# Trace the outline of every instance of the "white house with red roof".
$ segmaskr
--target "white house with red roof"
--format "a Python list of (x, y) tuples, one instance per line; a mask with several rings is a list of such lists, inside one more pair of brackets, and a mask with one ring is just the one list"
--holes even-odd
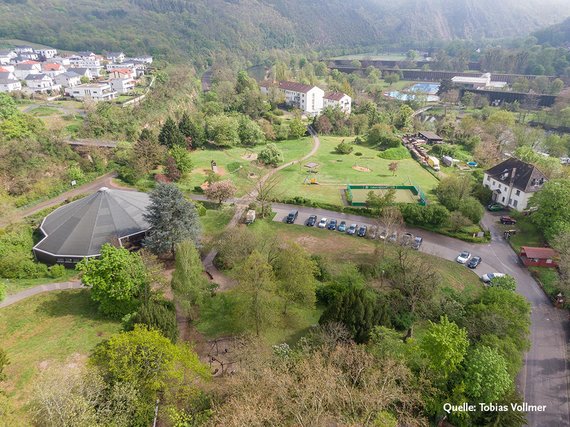
[(351, 102), (352, 100), (350, 96), (344, 93), (340, 92), (330, 92), (326, 93), (323, 99), (324, 101), (324, 108), (330, 107), (331, 108), (338, 108), (342, 111), (347, 114), (351, 114)]
[(293, 107), (298, 108), (304, 113), (310, 115), (317, 115), (323, 110), (323, 103), (324, 91), (317, 86), (307, 85), (301, 83), (285, 81), (276, 82), (270, 81), (264, 81), (260, 83), (260, 88), (262, 93), (266, 94), (270, 93), (272, 87), (284, 94), (286, 104)]
[(134, 78), (136, 74), (135, 75), (135, 70), (132, 68), (120, 68), (116, 69), (113, 69), (109, 74), (110, 78), (123, 79)]
[(63, 74), (67, 71), (65, 67), (62, 65), (58, 63), (49, 63), (45, 62), (47, 63), (42, 63), (42, 71), (53, 79), (54, 78), (58, 75)]

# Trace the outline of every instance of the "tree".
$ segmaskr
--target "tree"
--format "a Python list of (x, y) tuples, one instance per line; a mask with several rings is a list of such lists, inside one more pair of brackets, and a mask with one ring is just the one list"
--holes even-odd
[(194, 129), (192, 122), (188, 113), (184, 112), (178, 124), (179, 129), (182, 134), (187, 140), (188, 142), (188, 137), (191, 143)]
[(397, 129), (402, 130), (410, 130), (412, 127), (412, 121), (414, 110), (408, 105), (403, 103), (398, 111), (394, 119), (394, 125)]
[(494, 277), (492, 281), (491, 282), (491, 286), (502, 289), (512, 291), (514, 292), (516, 289), (516, 281), (513, 276), (508, 275), (504, 275), (506, 276), (498, 277)]
[(436, 374), (436, 378), (445, 380), (453, 373), (457, 371), (466, 354), (469, 343), (466, 330), (459, 327), (453, 322), (448, 321), (447, 316), (443, 316), (437, 324), (430, 321), (427, 331), (420, 341), (420, 348), (425, 355), (430, 369)]
[(237, 189), (231, 180), (225, 180), (221, 181), (215, 182), (206, 187), (205, 194), (208, 199), (217, 201), (220, 206), (224, 201), (225, 201), (235, 196)]
[(207, 118), (206, 123), (206, 132), (209, 139), (212, 143), (218, 146), (233, 146), (238, 145), (240, 141), (239, 134), (239, 124), (236, 118), (223, 115), (216, 115)]
[(179, 128), (182, 133), (186, 139), (187, 148), (190, 144), (194, 148), (201, 147), (206, 141), (205, 125), (204, 124), (203, 118), (195, 116), (192, 118), (185, 112), (179, 124)]
[(390, 163), (388, 168), (392, 173), (392, 174), (394, 177), (397, 173), (399, 163), (395, 161), (394, 161)]
[(1, 282), (0, 283), (0, 302), (4, 300), (6, 295), (6, 287), (5, 283)]
[(353, 145), (343, 139), (335, 148), (335, 152), (338, 154), (350, 154), (353, 150)]
[(168, 155), (165, 160), (165, 167), (166, 177), (171, 181), (175, 182), (179, 181), (182, 176), (182, 174), (176, 163), (176, 161), (172, 156)]
[(258, 160), (266, 165), (270, 165), (275, 167), (284, 161), (282, 150), (281, 152), (275, 143), (269, 143), (258, 155)]
[(0, 119), (3, 120), (7, 119), (13, 116), (18, 114), (18, 109), (16, 103), (12, 97), (5, 93), (0, 93)]
[(0, 348), (0, 382), (5, 380), (6, 379), (6, 375), (4, 371), (6, 367), (10, 364), (10, 362), (6, 353), (3, 349)]
[(169, 148), (179, 145), (180, 146), (185, 146), (186, 144), (185, 138), (174, 120), (170, 117), (168, 117), (161, 129), (158, 139), (160, 144)]
[(123, 324), (124, 330), (132, 330), (137, 323), (159, 331), (172, 342), (176, 342), (178, 338), (178, 327), (174, 303), (152, 294), (149, 298), (144, 298), (141, 304), (135, 313), (127, 319), (123, 317)]
[(465, 378), (464, 379), (467, 395), (482, 402), (495, 402), (504, 396), (513, 386), (513, 382), (508, 372), (505, 359), (495, 350), (485, 346), (479, 346), (469, 353), (466, 362)]
[(557, 285), (566, 297), (570, 296), (570, 232), (564, 232), (554, 238), (553, 247), (560, 253), (560, 259), (558, 264), (560, 273), (558, 278)]
[(316, 263), (312, 260), (307, 252), (298, 244), (292, 243), (281, 249), (274, 263), (274, 267), (275, 275), (278, 281), (277, 288), (278, 295), (282, 298), (284, 303), (283, 312), (286, 316), (289, 305), (295, 303), (310, 308), (314, 307), (316, 283), (315, 277), (316, 271)]
[(90, 298), (99, 303), (99, 310), (106, 315), (118, 318), (135, 311), (139, 304), (138, 298), (144, 287), (148, 285), (144, 266), (139, 255), (122, 248), (117, 248), (106, 243), (101, 249), (101, 257), (97, 259), (86, 258), (77, 264), (77, 270), (82, 273), (81, 279), (83, 283), (91, 288)]
[(544, 234), (548, 240), (552, 240), (557, 236), (567, 231), (570, 231), (570, 209), (567, 208), (570, 206), (570, 179), (557, 179), (546, 182), (541, 190), (535, 193), (530, 200), (530, 206), (539, 208), (531, 217), (533, 222)]
[(393, 189), (389, 189), (381, 194), (378, 194), (373, 191), (369, 191), (367, 195), (366, 203), (367, 207), (375, 210), (376, 212), (381, 213), (384, 209), (384, 208), (393, 204), (395, 199), (396, 191)]
[(400, 146), (401, 142), (399, 138), (394, 135), (389, 126), (385, 124), (374, 124), (369, 130), (366, 139), (368, 145), (374, 147), (381, 149), (395, 148)]
[(300, 118), (296, 117), (289, 123), (289, 137), (293, 139), (297, 139), (303, 137), (307, 131), (307, 126)]
[(473, 187), (473, 181), (471, 177), (466, 175), (462, 176), (452, 175), (441, 180), (438, 185), (435, 191), (440, 203), (452, 211), (458, 210), (461, 202), (465, 198), (470, 195)]
[(132, 155), (129, 161), (134, 169), (141, 175), (145, 175), (147, 174), (161, 164), (165, 154), (165, 148), (156, 141), (156, 138), (146, 133), (140, 137), (136, 142), (133, 147)]
[(200, 305), (207, 293), (208, 289), (208, 282), (204, 275), (204, 270), (199, 253), (193, 241), (184, 241), (176, 244), (175, 263), (175, 268), (172, 278), (172, 287), (177, 298), (187, 313), (194, 314), (193, 306)]
[(460, 201), (459, 206), (459, 211), (467, 218), (472, 222), (476, 224), (483, 218), (484, 213), (484, 209), (480, 202), (475, 198), (471, 196), (467, 196)]
[(186, 148), (181, 146), (173, 146), (169, 151), (170, 156), (174, 159), (177, 168), (181, 173), (183, 175), (191, 172), (193, 168), (193, 163), (190, 154)]
[(264, 133), (259, 125), (244, 115), (240, 118), (239, 125), (239, 136), (241, 144), (247, 146), (252, 146), (260, 144), (265, 141), (265, 137)]
[(450, 227), (452, 231), (457, 232), (461, 230), (462, 228), (472, 224), (471, 221), (460, 212), (459, 211), (455, 211), (450, 213), (449, 220), (449, 227)]
[(248, 322), (253, 325), (256, 334), (259, 338), (261, 331), (267, 324), (271, 322), (274, 315), (273, 302), (275, 287), (275, 280), (272, 267), (259, 251), (255, 250), (248, 257), (239, 269), (238, 280), (238, 287), (239, 293), (243, 300), (244, 315)]
[(258, 180), (255, 186), (254, 192), (256, 201), (260, 203), (261, 210), (260, 215), (263, 218), (267, 217), (271, 211), (271, 202), (278, 197), (277, 196), (276, 191), (279, 186), (281, 182), (279, 174), (273, 174)]
[(194, 204), (186, 200), (180, 190), (174, 184), (158, 184), (154, 191), (150, 193), (150, 204), (147, 211), (144, 215), (144, 219), (149, 223), (150, 229), (145, 240), (146, 246), (154, 253), (158, 255), (167, 254), (172, 254), (177, 243), (187, 240), (191, 240), (198, 244), (201, 230), (199, 219)]

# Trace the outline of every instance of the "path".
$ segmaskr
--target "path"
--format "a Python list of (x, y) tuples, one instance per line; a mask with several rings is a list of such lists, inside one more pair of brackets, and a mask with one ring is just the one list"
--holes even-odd
[(37, 213), (45, 209), (59, 205), (71, 198), (84, 194), (93, 193), (102, 187), (117, 188), (122, 188), (113, 183), (112, 179), (117, 176), (116, 172), (110, 172), (100, 177), (89, 183), (80, 186), (68, 191), (48, 200), (39, 203), (24, 209), (17, 210), (11, 213), (6, 217), (0, 219), (0, 228), (6, 227), (12, 223)]
[(71, 281), (67, 282), (55, 283), (40, 285), (28, 288), (20, 292), (7, 296), (0, 304), (0, 308), (6, 307), (21, 301), (32, 296), (43, 293), (48, 292), (63, 290), (76, 289), (81, 289), (86, 288), (78, 281)]
[[(497, 218), (501, 214), (492, 214), (487, 212), (482, 222), (484, 227), (490, 230), (492, 238), (491, 242), (484, 244), (467, 243), (456, 239), (420, 229), (406, 228), (406, 230), (424, 238), (420, 251), (453, 261), (460, 251), (464, 250), (483, 257), (483, 263), (475, 270), (479, 274), (490, 272), (503, 272), (511, 275), (517, 280), (517, 293), (525, 297), (531, 305), (530, 349), (525, 356), (525, 364), (518, 377), (518, 387), (526, 403), (533, 405), (546, 405), (546, 412), (528, 412), (528, 421), (530, 426), (544, 426), (555, 427), (570, 426), (570, 415), (568, 385), (567, 346), (570, 339), (570, 323), (567, 311), (556, 309), (527, 269), (521, 264), (517, 255), (503, 238)], [(299, 210), (299, 215), (296, 224), (301, 227), (310, 214), (364, 225), (375, 225), (372, 218), (319, 209), (282, 204), (273, 204), (273, 211), (277, 213), (274, 221), (282, 221), (292, 209)], [(322, 233), (335, 233), (324, 229)]]

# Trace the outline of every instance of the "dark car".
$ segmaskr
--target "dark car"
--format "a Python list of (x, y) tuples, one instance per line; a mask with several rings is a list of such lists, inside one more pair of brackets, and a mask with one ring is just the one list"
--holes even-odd
[(503, 210), (504, 208), (503, 206), (497, 203), (492, 203), (486, 206), (486, 207), (488, 211), (494, 212)]
[(317, 221), (317, 216), (315, 215), (311, 215), (307, 220), (306, 225), (311, 227), (315, 226), (315, 225)]
[(357, 235), (360, 237), (364, 237), (366, 236), (367, 228), (366, 226), (361, 226), (359, 227)]
[(347, 230), (347, 234), (352, 235), (354, 235), (356, 233), (357, 229), (358, 226), (355, 224), (351, 224)]
[(298, 216), (298, 211), (296, 210), (294, 210), (290, 212), (286, 218), (286, 223), (291, 224), (293, 224), (296, 220)]
[(419, 250), (423, 241), (423, 238), (419, 236), (416, 236), (413, 242), (411, 247), (416, 250)]
[(508, 225), (512, 225), (516, 224), (517, 221), (513, 218), (509, 216), (501, 216), (500, 220), (501, 224)]
[(479, 256), (475, 256), (471, 258), (467, 264), (468, 267), (472, 269), (474, 269), (482, 262), (482, 258)]
[(346, 230), (347, 226), (345, 221), (341, 221), (337, 228), (339, 232), (346, 232)]
[(330, 230), (336, 230), (337, 226), (337, 220), (333, 219), (331, 219), (327, 227)]

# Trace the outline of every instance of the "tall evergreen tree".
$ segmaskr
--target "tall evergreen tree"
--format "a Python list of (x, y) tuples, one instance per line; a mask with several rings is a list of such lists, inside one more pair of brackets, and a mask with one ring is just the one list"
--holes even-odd
[(161, 129), (159, 136), (159, 143), (170, 148), (177, 145), (184, 146), (186, 145), (186, 141), (184, 136), (175, 122), (171, 117), (168, 117), (166, 121)]
[(147, 247), (154, 253), (158, 255), (173, 255), (176, 243), (188, 240), (192, 240), (197, 244), (199, 241), (201, 230), (199, 219), (194, 204), (185, 199), (181, 191), (173, 184), (159, 184), (156, 188), (150, 195), (150, 204), (147, 211), (144, 216), (145, 220), (150, 224), (151, 228), (145, 240)]
[(192, 314), (194, 307), (202, 302), (207, 291), (208, 283), (204, 275), (204, 270), (199, 253), (193, 241), (184, 241), (176, 245), (175, 269), (172, 279), (172, 286), (178, 301), (179, 301), (187, 313)]

